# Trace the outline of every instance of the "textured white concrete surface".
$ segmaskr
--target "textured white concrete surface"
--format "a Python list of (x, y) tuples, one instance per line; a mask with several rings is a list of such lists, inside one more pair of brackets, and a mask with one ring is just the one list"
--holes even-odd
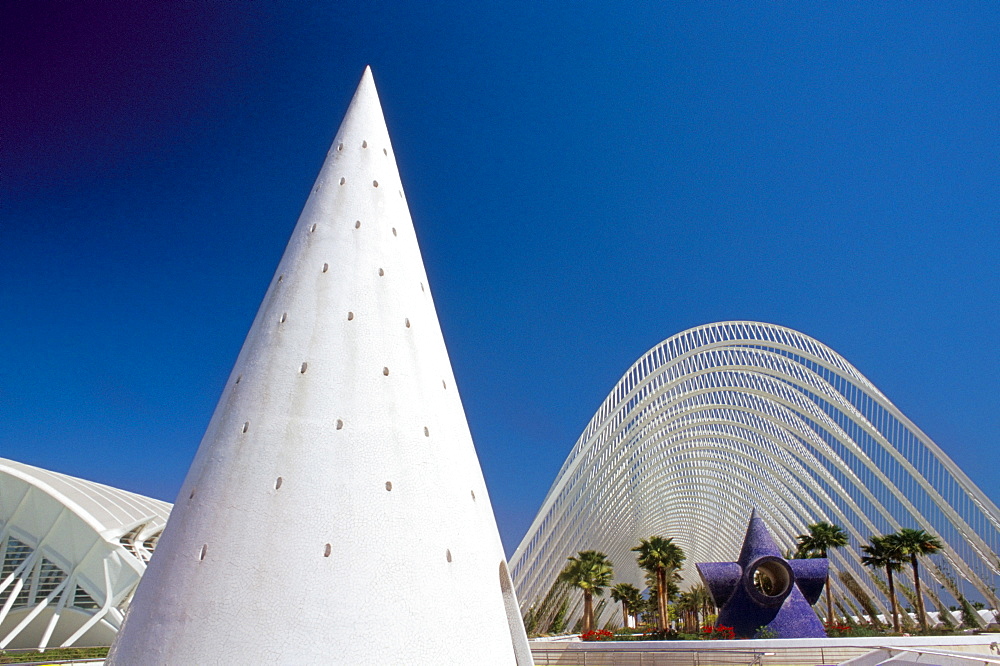
[(468, 644), (478, 645), (476, 664), (532, 663), (510, 581), (495, 520), (450, 365), (371, 72), (366, 70), (253, 324), (177, 500), (172, 515), (110, 655), (108, 664), (321, 663), (468, 664)]

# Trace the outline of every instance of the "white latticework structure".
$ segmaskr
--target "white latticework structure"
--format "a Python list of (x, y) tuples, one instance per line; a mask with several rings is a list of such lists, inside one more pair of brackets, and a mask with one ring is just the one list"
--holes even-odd
[(121, 625), (127, 607), (164, 528), (172, 505), (111, 487), (0, 458), (0, 649), (110, 644)]
[(698, 582), (693, 563), (733, 559), (737, 553), (751, 508), (756, 508), (784, 548), (791, 549), (809, 524), (824, 520), (841, 526), (850, 535), (850, 546), (832, 552), (833, 591), (842, 613), (861, 614), (865, 606), (887, 609), (881, 581), (860, 563), (859, 548), (872, 537), (907, 527), (923, 529), (942, 538), (945, 552), (926, 559), (928, 611), (961, 597), (981, 598), (996, 608), (1000, 571), (1000, 512), (943, 451), (846, 360), (820, 342), (788, 328), (755, 322), (723, 322), (690, 329), (661, 342), (636, 362), (613, 389), (573, 447), (535, 519), (511, 560), (516, 590), (524, 612), (541, 604), (568, 556), (586, 549), (600, 549), (614, 562), (617, 580), (644, 586), (630, 548), (651, 535), (671, 536), (687, 553), (682, 588)]

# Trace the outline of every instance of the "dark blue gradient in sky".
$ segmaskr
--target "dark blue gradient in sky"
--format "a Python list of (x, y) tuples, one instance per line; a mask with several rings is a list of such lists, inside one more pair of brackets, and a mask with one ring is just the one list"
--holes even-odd
[(0, 9), (0, 455), (172, 501), (365, 64), (372, 64), (449, 348), (505, 544), (514, 549), (575, 439), (607, 393), (634, 360), (659, 341), (693, 325), (728, 319), (755, 319), (789, 326), (824, 341), (852, 362), (952, 456), (995, 502), (1000, 501), (998, 257), (1000, 253), (1000, 15), (989, 3), (579, 3), (560, 11), (539, 3), (101, 2), (13, 1)]

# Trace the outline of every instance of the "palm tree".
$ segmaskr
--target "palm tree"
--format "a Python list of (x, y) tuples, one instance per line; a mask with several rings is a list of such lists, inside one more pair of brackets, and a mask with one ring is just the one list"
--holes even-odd
[(641, 592), (637, 599), (633, 600), (635, 602), (631, 608), (637, 625), (642, 624), (652, 624), (654, 616), (656, 615), (656, 605), (655, 596), (650, 592), (648, 598), (643, 597)]
[(601, 596), (611, 582), (613, 573), (611, 563), (605, 554), (598, 551), (580, 551), (576, 557), (570, 555), (568, 563), (560, 574), (559, 579), (582, 590), (584, 599), (583, 633), (594, 630), (593, 595)]
[(635, 599), (641, 599), (639, 589), (633, 585), (626, 583), (620, 583), (611, 588), (610, 593), (613, 600), (621, 603), (622, 607), (624, 624), (625, 629), (629, 627), (629, 621), (630, 609), (634, 612), (639, 607)]
[(657, 603), (660, 631), (666, 631), (668, 619), (667, 608), (667, 597), (672, 576), (680, 567), (686, 557), (682, 549), (669, 538), (658, 536), (653, 536), (646, 540), (641, 540), (639, 545), (631, 550), (640, 554), (637, 559), (639, 566), (649, 572), (655, 574), (657, 593)]
[(644, 607), (645, 601), (640, 590), (636, 587), (632, 587), (632, 591), (629, 592), (629, 611), (633, 621), (633, 626), (637, 626), (639, 621), (639, 616)]
[(869, 545), (862, 546), (862, 551), (867, 554), (861, 557), (862, 564), (874, 568), (884, 567), (886, 571), (891, 608), (893, 629), (896, 633), (900, 632), (897, 601), (894, 586), (893, 571), (899, 571), (902, 567), (901, 556), (893, 544), (884, 536), (872, 536)]
[(674, 607), (682, 614), (683, 620), (683, 631), (690, 633), (697, 630), (692, 628), (697, 622), (698, 602), (689, 590), (680, 594)]
[(660, 623), (659, 619), (660, 615), (659, 592), (655, 582), (651, 583), (650, 580), (651, 577), (655, 579), (655, 576), (647, 575), (646, 579), (647, 587), (647, 597), (645, 603), (645, 620), (647, 624), (654, 625), (659, 629)]
[(917, 611), (923, 633), (927, 633), (928, 629), (926, 616), (920, 586), (917, 557), (921, 555), (927, 555), (935, 553), (942, 549), (943, 545), (939, 538), (921, 529), (904, 528), (890, 535), (885, 538), (895, 547), (903, 560), (908, 556), (912, 566), (914, 581), (914, 587), (917, 604)]
[[(812, 557), (827, 558), (830, 549), (846, 546), (849, 540), (847, 535), (840, 526), (825, 522), (819, 522), (807, 526), (808, 534), (798, 535), (797, 539), (799, 543), (797, 554), (801, 557), (807, 558)], [(832, 593), (830, 587), (829, 567), (825, 583), (827, 602), (827, 623), (833, 625), (833, 612)]]
[[(707, 588), (702, 584), (690, 588), (689, 593), (695, 602), (695, 610), (694, 610), (696, 629), (700, 626), (701, 622), (708, 614), (707, 609), (710, 598)], [(700, 612), (701, 618), (698, 617)]]
[(708, 615), (707, 610), (707, 605), (709, 596), (707, 590), (704, 585), (697, 585), (685, 592), (680, 594), (676, 606), (678, 610), (684, 613), (684, 621), (685, 631), (689, 632), (696, 632), (701, 624), (701, 620)]

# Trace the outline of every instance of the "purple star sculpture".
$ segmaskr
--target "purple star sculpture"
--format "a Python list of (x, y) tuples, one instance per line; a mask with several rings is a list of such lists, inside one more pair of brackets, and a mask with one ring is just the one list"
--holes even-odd
[(824, 558), (788, 560), (783, 558), (763, 520), (753, 511), (738, 561), (725, 563), (701, 563), (696, 565), (700, 575), (720, 611), (717, 620), (718, 626), (731, 626), (736, 636), (742, 638), (753, 638), (763, 628), (767, 628), (769, 636), (783, 638), (826, 637), (824, 627), (811, 606), (819, 599), (828, 572), (828, 560)]

